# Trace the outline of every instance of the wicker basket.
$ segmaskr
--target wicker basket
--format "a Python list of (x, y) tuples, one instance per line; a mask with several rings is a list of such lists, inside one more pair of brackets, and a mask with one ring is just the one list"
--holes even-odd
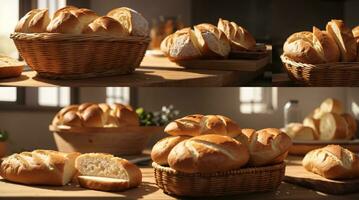
[(144, 127), (140, 126), (126, 127), (115, 128), (85, 127), (78, 127), (56, 126), (50, 125), (49, 129), (53, 132), (55, 142), (59, 151), (64, 152), (75, 152), (86, 153), (95, 152), (108, 153), (120, 156), (123, 155), (137, 155), (142, 153), (146, 146), (151, 135), (156, 133), (159, 129), (156, 127)]
[(150, 41), (149, 37), (136, 37), (132, 36), (127, 38), (121, 38), (109, 36), (87, 35), (76, 35), (70, 34), (48, 33), (31, 34), (21, 33), (13, 33), (11, 36), (18, 50), (27, 63), (33, 70), (37, 71), (40, 76), (48, 78), (65, 79), (72, 79), (107, 76), (132, 73), (140, 64)]
[(281, 59), (289, 76), (289, 78), (296, 82), (309, 86), (359, 86), (359, 62), (354, 62), (344, 63), (346, 62), (319, 64), (317, 65), (300, 63), (293, 61), (289, 58), (283, 55), (282, 54)]
[(237, 170), (207, 174), (196, 173), (194, 174), (179, 172), (168, 167), (161, 166), (156, 163), (152, 163), (155, 175), (156, 183), (165, 193), (180, 196), (216, 196), (233, 195), (245, 193), (261, 192), (272, 191), (276, 190), (281, 183), (283, 179), (285, 171), (285, 164), (283, 163), (271, 166), (254, 168), (245, 168)]

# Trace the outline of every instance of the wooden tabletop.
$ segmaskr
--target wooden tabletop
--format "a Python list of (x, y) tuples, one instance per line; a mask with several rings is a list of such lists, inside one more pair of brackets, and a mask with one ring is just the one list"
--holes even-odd
[(180, 86), (184, 87), (189, 86), (196, 86), (200, 87), (207, 86), (235, 86), (246, 85), (255, 78), (262, 74), (265, 70), (265, 66), (255, 67), (249, 67), (245, 68), (241, 71), (192, 69), (185, 69), (170, 61), (164, 57), (160, 57), (146, 56), (141, 64), (141, 67), (132, 74), (128, 75), (84, 79), (78, 80), (56, 80), (46, 79), (36, 76), (36, 72), (30, 71), (24, 72), (19, 78), (4, 79), (0, 79), (0, 86), (40, 87), (45, 86), (68, 86), (72, 87), (99, 86), (161, 86)]
[[(153, 168), (146, 167), (141, 169), (143, 176), (143, 182), (140, 187), (123, 192), (116, 193), (108, 192), (103, 192), (91, 190), (87, 190), (82, 188), (73, 186), (57, 187), (44, 187), (19, 185), (17, 184), (7, 182), (0, 178), (0, 199), (27, 199), (29, 198), (42, 200), (43, 199), (57, 199), (55, 200), (64, 199), (70, 200), (91, 199), (97, 199), (101, 198), (108, 199), (140, 199), (153, 200), (176, 199), (176, 198), (165, 194), (156, 186), (153, 174)], [(359, 199), (359, 194), (354, 194), (342, 196), (337, 196), (329, 195), (318, 192), (294, 185), (283, 182), (277, 191), (266, 193), (246, 194), (238, 196), (215, 198), (216, 199), (239, 199), (243, 200), (276, 199), (280, 200), (283, 199), (301, 199), (305, 200), (318, 199), (341, 199), (345, 198), (352, 199)]]

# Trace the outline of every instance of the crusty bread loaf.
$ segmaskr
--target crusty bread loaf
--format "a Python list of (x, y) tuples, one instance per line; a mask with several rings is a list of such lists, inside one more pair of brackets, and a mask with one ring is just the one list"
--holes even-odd
[(123, 191), (129, 188), (129, 181), (127, 180), (115, 178), (111, 178), (92, 176), (78, 176), (77, 178), (79, 183), (82, 187), (95, 190), (106, 191), (113, 191), (111, 192)]
[(79, 20), (75, 15), (70, 12), (61, 12), (56, 18), (52, 19), (48, 26), (47, 27), (47, 32), (54, 33), (73, 34), (80, 34), (82, 33), (84, 28), (86, 25), (85, 24), (81, 24)]
[(344, 118), (348, 125), (348, 130), (347, 139), (352, 139), (356, 137), (357, 129), (357, 122), (355, 118), (350, 114), (346, 113), (342, 114), (341, 116)]
[(338, 46), (332, 36), (328, 33), (326, 31), (322, 31), (315, 27), (313, 27), (313, 47), (315, 48), (319, 55), (322, 59), (323, 60), (328, 63), (338, 62), (340, 59), (340, 51)]
[(285, 133), (289, 136), (294, 140), (310, 140), (308, 141), (315, 140), (316, 140), (320, 137), (316, 133), (311, 127), (305, 126), (303, 124), (299, 123), (289, 123), (285, 128)]
[(24, 62), (20, 62), (10, 57), (2, 55), (0, 55), (0, 78), (6, 78), (17, 77), (21, 75), (25, 64)]
[(351, 62), (356, 60), (357, 58), (357, 44), (355, 38), (354, 38), (352, 30), (347, 27), (346, 26), (342, 20), (332, 20), (327, 24), (326, 28), (327, 32), (334, 38), (340, 50), (341, 54), (341, 61), (346, 62)]
[(14, 32), (31, 33), (39, 33), (46, 32), (46, 28), (48, 25), (50, 21), (49, 12), (48, 14), (48, 9), (36, 9), (29, 11), (25, 16), (21, 18), (17, 25)]
[(80, 9), (74, 6), (66, 6), (62, 8), (61, 8), (56, 11), (55, 12), (53, 15), (52, 19), (53, 19), (59, 16), (61, 13), (74, 11)]
[(156, 143), (153, 147), (151, 152), (151, 156), (152, 160), (158, 164), (163, 165), (168, 165), (168, 156), (171, 150), (179, 143), (190, 138), (189, 136), (171, 136), (162, 139)]
[(217, 26), (221, 31), (225, 33), (231, 44), (231, 51), (236, 51), (251, 50), (255, 49), (256, 45), (256, 41), (254, 37), (245, 29), (234, 22), (230, 22), (226, 20), (220, 18)]
[(14, 154), (4, 159), (0, 166), (0, 175), (6, 180), (18, 183), (33, 185), (66, 185), (73, 177), (76, 171), (74, 167), (75, 160), (79, 153), (63, 153), (54, 151), (44, 150), (36, 150), (31, 152), (23, 152), (19, 154)]
[(178, 171), (189, 173), (210, 173), (237, 169), (243, 166), (247, 163), (249, 156), (247, 147), (234, 139), (227, 136), (212, 134), (208, 135), (197, 136), (187, 140), (182, 141), (173, 148), (168, 157), (168, 162), (170, 167)]
[(205, 24), (201, 24), (194, 26), (195, 35), (197, 39), (193, 41), (197, 41), (197, 47), (199, 47), (203, 57), (207, 57), (210, 58), (214, 57), (226, 58), (229, 54), (231, 49), (229, 40), (225, 34), (215, 26), (214, 25), (203, 23)]
[(315, 119), (312, 117), (306, 117), (303, 121), (303, 125), (308, 127), (312, 128), (316, 135), (317, 135), (317, 139), (319, 139), (320, 135), (320, 129), (319, 131), (320, 125), (320, 120), (316, 119)]
[(110, 12), (106, 15), (118, 21), (122, 24), (124, 28), (126, 28), (130, 35), (137, 36), (148, 36), (149, 34), (149, 26), (148, 22), (141, 14), (134, 10), (126, 7), (120, 7), (122, 8), (117, 8), (110, 11)]
[(341, 115), (334, 113), (326, 113), (321, 117), (320, 122), (320, 139), (323, 140), (345, 139), (348, 137), (348, 131), (349, 133), (348, 125), (346, 121)]
[(303, 167), (307, 170), (329, 179), (344, 179), (359, 178), (359, 156), (350, 151), (338, 145), (329, 145), (324, 148), (313, 150), (306, 154), (302, 162)]
[(235, 138), (244, 144), (247, 144), (250, 154), (250, 158), (248, 164), (252, 166), (261, 166), (275, 164), (282, 162), (286, 157), (287, 152), (292, 144), (290, 137), (286, 134), (277, 129), (271, 128), (264, 129), (257, 131), (252, 130), (254, 129), (250, 129), (244, 132), (242, 136)]
[(167, 37), (161, 44), (161, 49), (164, 53), (164, 54), (168, 56), (170, 60), (176, 61), (185, 60), (200, 58), (202, 55), (199, 48), (196, 45), (197, 41), (196, 43), (197, 38), (195, 36), (194, 31), (189, 28), (184, 28)]
[(129, 35), (128, 31), (116, 20), (112, 18), (105, 16), (98, 18), (88, 25), (83, 32), (83, 33), (87, 34), (106, 35), (122, 37), (125, 37)]
[(322, 113), (326, 113), (330, 112), (331, 113), (342, 114), (343, 112), (343, 107), (340, 101), (332, 98), (327, 98), (321, 103), (320, 108), (320, 109)]
[[(128, 181), (128, 187), (125, 189), (136, 187), (141, 184), (142, 180), (142, 173), (138, 167), (127, 160), (107, 154), (97, 153), (89, 153), (87, 154), (83, 154), (78, 157), (75, 162), (75, 166), (78, 171), (78, 176), (91, 176), (98, 177), (113, 178)], [(90, 178), (94, 183), (89, 183), (89, 178), (83, 177), (78, 180), (82, 187), (86, 187), (92, 189), (102, 189), (99, 187), (97, 188), (93, 185), (100, 184), (101, 180), (95, 180)], [(119, 188), (120, 190), (124, 189), (121, 183)]]
[(218, 115), (202, 115), (196, 114), (194, 115), (190, 115), (176, 120), (170, 123), (166, 126), (164, 131), (171, 135), (182, 135), (195, 136), (209, 134), (217, 134), (224, 135), (232, 137), (236, 137), (241, 134), (241, 130), (238, 124), (232, 120), (224, 116)]

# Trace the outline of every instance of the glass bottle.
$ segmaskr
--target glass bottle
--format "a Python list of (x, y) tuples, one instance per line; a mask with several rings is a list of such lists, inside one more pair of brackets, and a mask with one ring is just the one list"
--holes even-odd
[(300, 112), (299, 101), (297, 100), (290, 100), (285, 104), (284, 109), (284, 127), (291, 123), (299, 123), (301, 120)]

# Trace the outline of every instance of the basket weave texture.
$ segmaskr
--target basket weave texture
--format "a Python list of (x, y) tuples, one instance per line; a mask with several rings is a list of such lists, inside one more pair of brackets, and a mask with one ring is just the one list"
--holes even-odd
[(154, 172), (156, 183), (165, 193), (180, 196), (214, 196), (235, 195), (244, 193), (263, 192), (276, 190), (281, 183), (283, 179), (285, 171), (285, 164), (283, 163), (271, 166), (252, 168), (246, 168), (235, 170), (207, 174), (197, 173), (192, 174), (180, 172), (168, 167), (161, 166), (156, 163), (151, 163), (154, 168)]
[(287, 57), (282, 54), (281, 59), (288, 74), (290, 79), (298, 83), (303, 84), (309, 86), (359, 86), (359, 62), (350, 62), (328, 63), (315, 65), (296, 62)]
[(55, 33), (14, 33), (10, 36), (14, 42), (18, 50), (29, 66), (41, 76), (49, 78), (70, 79), (97, 77), (132, 73), (140, 64), (144, 56), (150, 40), (148, 37), (135, 37), (133, 36), (125, 38), (113, 37), (112, 36), (63, 34)]

